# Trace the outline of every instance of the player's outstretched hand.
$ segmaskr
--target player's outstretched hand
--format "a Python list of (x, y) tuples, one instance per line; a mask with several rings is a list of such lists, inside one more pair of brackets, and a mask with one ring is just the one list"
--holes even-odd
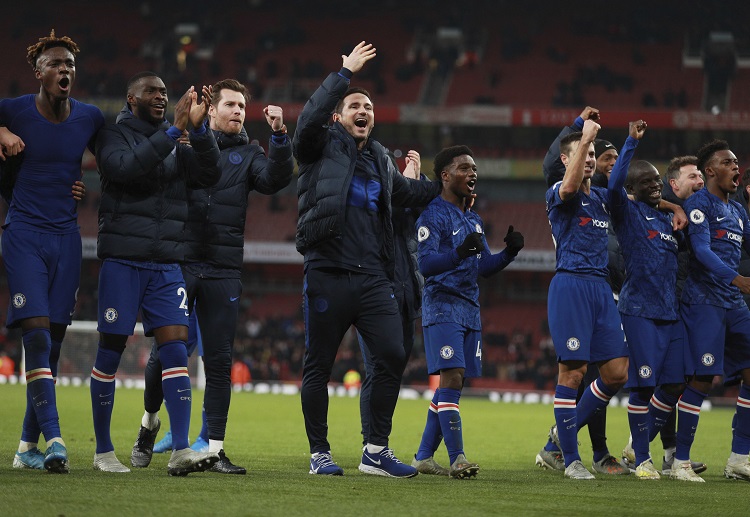
[(25, 146), (23, 140), (5, 127), (0, 127), (0, 160), (5, 161), (6, 156), (15, 156), (24, 150)]
[(595, 140), (598, 132), (601, 127), (598, 123), (595, 122), (591, 119), (589, 119), (584, 122), (583, 132), (582, 143), (589, 144)]
[(72, 194), (75, 201), (78, 202), (82, 201), (85, 197), (86, 193), (86, 188), (83, 182), (79, 180), (75, 182), (72, 188)]
[(587, 105), (581, 113), (580, 116), (583, 120), (591, 120), (595, 121), (599, 120), (600, 114), (599, 109)]
[(732, 280), (731, 284), (739, 288), (743, 294), (750, 294), (750, 278), (744, 276), (738, 275)]
[(268, 123), (272, 130), (273, 131), (277, 131), (282, 130), (284, 125), (283, 120), (283, 109), (279, 106), (273, 105), (269, 105), (264, 108), (263, 112)]
[(174, 121), (173, 125), (182, 131), (186, 129), (189, 121), (189, 118), (194, 96), (195, 94), (194, 87), (191, 86), (179, 100), (175, 105), (174, 112)]
[(198, 95), (196, 91), (191, 92), (191, 102), (189, 116), (190, 122), (194, 128), (198, 128), (203, 124), (208, 113), (211, 102), (212, 94), (212, 86), (204, 86), (202, 88), (202, 96), (200, 102), (198, 102)]
[(688, 221), (687, 216), (682, 208), (677, 204), (673, 209), (673, 216), (672, 220), (673, 230), (681, 230), (687, 227)]
[(641, 120), (629, 122), (629, 136), (635, 139), (640, 140), (644, 136), (647, 125), (645, 121)]
[(405, 160), (406, 164), (403, 174), (405, 177), (413, 179), (419, 179), (421, 170), (421, 158), (419, 153), (415, 150), (408, 150)]
[(362, 68), (366, 62), (372, 59), (376, 56), (376, 48), (374, 48), (372, 44), (368, 44), (364, 41), (361, 41), (352, 51), (349, 55), (342, 55), (342, 66), (355, 73), (362, 69)]
[(483, 242), (482, 234), (478, 232), (473, 232), (466, 237), (461, 245), (456, 248), (457, 253), (461, 259), (465, 259), (470, 256), (480, 253), (485, 250)]
[(510, 254), (513, 257), (518, 256), (517, 255), (524, 246), (524, 239), (523, 235), (519, 232), (514, 230), (513, 225), (510, 225), (507, 233), (503, 241), (506, 243), (506, 253)]

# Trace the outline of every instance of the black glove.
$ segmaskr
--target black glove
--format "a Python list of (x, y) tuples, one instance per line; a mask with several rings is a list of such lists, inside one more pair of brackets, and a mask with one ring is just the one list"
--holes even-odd
[(482, 234), (478, 232), (473, 232), (466, 237), (461, 245), (456, 248), (457, 253), (462, 260), (472, 255), (478, 254), (485, 249), (482, 238)]
[(514, 231), (514, 227), (512, 225), (508, 227), (508, 231), (503, 241), (506, 243), (506, 251), (510, 256), (515, 257), (524, 246), (524, 237), (520, 232)]

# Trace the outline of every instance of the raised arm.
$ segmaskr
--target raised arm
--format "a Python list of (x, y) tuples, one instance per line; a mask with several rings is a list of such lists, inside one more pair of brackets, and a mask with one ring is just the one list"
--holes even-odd
[(337, 73), (330, 74), (308, 100), (299, 116), (292, 143), (294, 156), (301, 163), (312, 163), (319, 159), (328, 137), (328, 125), (331, 116), (338, 102), (347, 90), (352, 75), (360, 70), (366, 62), (375, 57), (375, 49), (371, 44), (367, 44), (363, 41), (358, 44), (349, 55), (342, 55), (342, 69)]
[(567, 126), (562, 129), (560, 133), (552, 143), (543, 161), (543, 172), (548, 188), (564, 178), (565, 167), (560, 157), (560, 141), (569, 134), (576, 131), (581, 131), (586, 120), (590, 119), (595, 121), (599, 120), (599, 110), (593, 107), (587, 106), (575, 120), (571, 126)]
[(582, 133), (583, 135), (577, 148), (568, 162), (566, 168), (565, 174), (559, 189), (560, 198), (565, 201), (576, 195), (584, 180), (584, 170), (589, 154), (590, 147), (596, 138), (600, 125), (590, 119), (585, 121)]
[(622, 204), (626, 202), (627, 195), (624, 188), (625, 182), (627, 178), (628, 171), (635, 149), (645, 133), (647, 125), (642, 119), (637, 121), (629, 122), (629, 134), (621, 151), (613, 167), (608, 184), (608, 194), (611, 201), (615, 204)]

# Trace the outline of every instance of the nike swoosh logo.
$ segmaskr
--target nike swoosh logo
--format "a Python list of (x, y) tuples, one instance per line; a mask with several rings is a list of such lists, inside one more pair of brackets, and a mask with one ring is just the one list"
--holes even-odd
[(233, 302), (238, 300), (239, 298), (239, 296), (235, 297), (231, 297), (229, 298), (230, 302)]
[(591, 204), (589, 203), (583, 203), (582, 201), (581, 205), (584, 206), (588, 206)]
[(717, 216), (716, 221), (719, 222), (724, 221), (722, 220), (726, 219), (726, 216), (720, 218), (718, 217)]
[(381, 462), (378, 458), (378, 460), (376, 460), (371, 457), (366, 453), (364, 455), (373, 463), (380, 466)]
[(185, 389), (178, 389), (177, 392), (180, 393), (187, 391), (188, 391), (191, 389), (189, 388)]
[(564, 419), (563, 422), (566, 423), (570, 421), (574, 418), (576, 417), (570, 417), (572, 418)]
[(105, 398), (110, 396), (114, 394), (112, 393), (108, 394), (99, 394), (100, 399), (101, 398)]
[(645, 217), (647, 221), (648, 220), (649, 221), (655, 219), (655, 217)]
[(456, 235), (461, 231), (460, 227), (459, 229), (452, 232), (453, 235)]
[(638, 427), (642, 427), (648, 424), (646, 423), (638, 423)]
[(33, 400), (35, 400), (39, 397), (43, 395), (43, 393), (40, 393), (33, 397)]

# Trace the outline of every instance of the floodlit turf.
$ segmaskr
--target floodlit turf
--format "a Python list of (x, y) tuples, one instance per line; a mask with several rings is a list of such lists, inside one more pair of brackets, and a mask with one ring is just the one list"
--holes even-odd
[[(709, 465), (705, 485), (668, 480), (640, 481), (631, 476), (616, 478), (599, 475), (595, 481), (579, 482), (565, 480), (560, 472), (543, 471), (534, 466), (534, 456), (543, 445), (552, 417), (552, 406), (493, 403), (481, 398), (461, 400), (466, 457), (482, 466), (477, 479), (460, 481), (423, 475), (402, 481), (360, 474), (357, 469), (361, 452), (357, 398), (332, 398), (330, 408), (330, 436), (334, 457), (345, 470), (345, 477), (309, 476), (307, 449), (299, 396), (241, 393), (233, 395), (225, 449), (232, 462), (249, 468), (247, 476), (232, 476), (209, 473), (191, 474), (184, 478), (171, 478), (166, 474), (167, 454), (155, 455), (151, 467), (126, 474), (109, 474), (93, 471), (94, 440), (88, 388), (63, 386), (57, 389), (63, 435), (71, 456), (71, 473), (65, 476), (11, 468), (13, 455), (17, 446), (25, 402), (24, 386), (0, 385), (0, 516), (55, 515), (285, 515), (394, 516), (409, 515), (600, 515), (747, 515), (750, 504), (750, 483), (725, 480), (722, 473), (729, 451), (731, 410), (719, 409), (703, 413), (693, 456)], [(113, 421), (113, 439), (119, 459), (127, 465), (142, 413), (142, 390), (120, 389), (117, 393)], [(397, 406), (391, 443), (398, 457), (409, 462), (418, 445), (427, 408), (426, 401), (401, 400)], [(608, 415), (610, 452), (618, 456), (628, 436), (625, 408), (611, 408)], [(195, 391), (191, 438), (198, 432), (201, 392)], [(583, 461), (591, 467), (590, 443), (585, 429), (580, 436)], [(651, 450), (658, 468), (661, 464), (661, 445), (656, 442)], [(435, 458), (444, 465), (448, 458), (442, 446)]]

